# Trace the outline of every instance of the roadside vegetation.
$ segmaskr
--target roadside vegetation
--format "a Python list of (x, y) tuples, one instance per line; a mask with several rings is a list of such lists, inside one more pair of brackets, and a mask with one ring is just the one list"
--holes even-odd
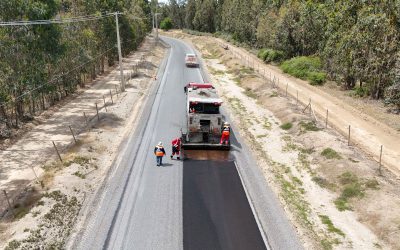
[(320, 58), (316, 57), (308, 57), (303, 56), (299, 57), (295, 57), (282, 63), (281, 67), (284, 72), (301, 79), (309, 81), (311, 85), (319, 85), (323, 84), (326, 80), (326, 73), (322, 72), (322, 66)]
[[(115, 16), (111, 15), (91, 21), (44, 25), (6, 26), (0, 28), (0, 140), (12, 137), (14, 130), (20, 128), (23, 123), (33, 120), (34, 116), (54, 105), (62, 99), (73, 94), (79, 87), (83, 88), (86, 84), (102, 74), (118, 60)], [(91, 16), (109, 12), (131, 13), (127, 15), (119, 15), (120, 32), (122, 47), (122, 55), (126, 56), (140, 45), (146, 35), (151, 28), (150, 5), (141, 0), (137, 1), (126, 0), (114, 1), (97, 1), (91, 0), (80, 2), (69, 0), (60, 1), (50, 0), (46, 1), (0, 1), (0, 20), (5, 21), (62, 19), (83, 16)]]
[(200, 1), (196, 0), (189, 0), (184, 2), (173, 0), (161, 7), (162, 16), (171, 18), (175, 28), (184, 29), (191, 34), (206, 36), (213, 35), (246, 48), (256, 54), (264, 61), (268, 63), (283, 63), (282, 67), (284, 71), (294, 76), (307, 80), (312, 84), (319, 85), (328, 80), (337, 82), (343, 90), (348, 90), (356, 96), (384, 100), (385, 104), (392, 105), (391, 112), (400, 113), (400, 46), (398, 42), (400, 35), (400, 17), (399, 0), (391, 1), (306, 1), (243, 1), (227, 0), (223, 1), (209, 0)]
[(257, 56), (265, 62), (268, 63), (273, 62), (278, 63), (282, 61), (285, 57), (284, 52), (282, 51), (270, 49), (260, 49), (257, 55)]
[(41, 216), (37, 219), (41, 222), (35, 228), (25, 228), (23, 232), (27, 235), (24, 239), (14, 240), (10, 241), (5, 248), (5, 250), (24, 249), (59, 249), (64, 248), (65, 242), (71, 231), (74, 225), (75, 219), (79, 211), (81, 204), (75, 196), (69, 196), (62, 193), (58, 190), (50, 192), (43, 193), (43, 199), (36, 203), (34, 209), (41, 206), (45, 203), (51, 207), (47, 213), (42, 214), (38, 211), (32, 213), (32, 217)]
[(165, 19), (164, 17), (164, 21), (163, 19), (160, 24), (160, 28), (165, 31), (167, 31), (171, 29), (172, 29), (173, 26), (171, 18), (167, 17)]

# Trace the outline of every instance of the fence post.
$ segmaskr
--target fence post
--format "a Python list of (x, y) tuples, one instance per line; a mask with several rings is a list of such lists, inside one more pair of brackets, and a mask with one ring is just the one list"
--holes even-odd
[(306, 106), (302, 112), (303, 114), (307, 109), (309, 106), (311, 110), (311, 97), (309, 100), (309, 104)]
[(351, 129), (351, 125), (349, 125), (348, 132), (348, 146), (350, 146), (350, 141)]
[(382, 165), (381, 163), (382, 157), (383, 145), (381, 145), (380, 151), (379, 166), (379, 174), (382, 175), (381, 169)]
[(10, 210), (14, 217), (15, 217), (15, 215), (14, 210), (13, 210), (8, 196), (6, 190), (3, 190), (4, 196), (5, 196)]
[(110, 97), (113, 105), (113, 100), (112, 91), (110, 88)]
[(63, 161), (59, 152), (54, 141), (52, 141), (54, 147), (60, 161), (62, 164)]
[(69, 124), (69, 128), (74, 140), (74, 141), (76, 145), (77, 141), (73, 131), (70, 125)]
[(103, 99), (105, 111), (108, 112), (107, 109), (106, 104), (105, 97), (103, 94)]
[(325, 124), (326, 122), (325, 126), (326, 125), (325, 127), (327, 128), (328, 122), (328, 108), (326, 111), (326, 119)]
[(97, 115), (98, 120), (99, 122), (99, 114), (97, 102), (96, 104), (95, 102)]
[(31, 166), (31, 168), (35, 176), (36, 181), (39, 183), (40, 183), (38, 177), (37, 173), (35, 172), (37, 171), (35, 171), (33, 166)]
[(116, 85), (115, 84), (115, 88), (117, 96), (118, 98), (118, 89)]
[(83, 112), (84, 117), (86, 125), (88, 125), (88, 120), (85, 112)]
[(288, 82), (286, 86), (286, 92), (285, 90), (286, 94), (286, 98), (287, 96), (288, 91), (287, 93), (288, 90)]

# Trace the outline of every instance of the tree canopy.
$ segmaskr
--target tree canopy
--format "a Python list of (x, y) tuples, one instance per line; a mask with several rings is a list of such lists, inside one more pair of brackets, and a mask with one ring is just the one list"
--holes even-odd
[[(335, 0), (250, 0), (246, 1), (236, 0), (188, 0), (180, 3), (180, 10), (184, 10), (184, 28), (205, 32), (216, 32), (226, 34), (236, 41), (255, 47), (283, 51), (288, 59), (293, 57), (304, 56), (317, 56), (321, 58), (323, 66), (330, 79), (342, 83), (345, 89), (353, 89), (357, 83), (368, 92), (369, 96), (376, 99), (384, 97), (386, 88), (400, 82), (394, 73), (395, 64), (399, 62), (400, 6), (400, 0), (362, 1)], [(175, 23), (174, 15), (169, 15), (167, 10), (166, 15), (171, 17)], [(176, 8), (169, 4), (165, 8)], [(392, 88), (391, 93), (398, 88)]]
[[(0, 127), (6, 125), (7, 127), (18, 126), (18, 122), (26, 119), (33, 115), (39, 110), (45, 109), (61, 98), (73, 92), (79, 85), (83, 86), (88, 79), (92, 79), (104, 71), (104, 65), (112, 66), (117, 59), (115, 17), (111, 15), (100, 19), (88, 21), (59, 24), (12, 26), (0, 26)], [(32, 0), (30, 1), (0, 1), (0, 19), (4, 22), (31, 20), (39, 20), (60, 19), (82, 16), (100, 16), (107, 13), (120, 12), (119, 22), (123, 56), (127, 55), (138, 46), (151, 27), (150, 6), (147, 0), (105, 0), (101, 1), (91, 0), (82, 1), (66, 0)]]

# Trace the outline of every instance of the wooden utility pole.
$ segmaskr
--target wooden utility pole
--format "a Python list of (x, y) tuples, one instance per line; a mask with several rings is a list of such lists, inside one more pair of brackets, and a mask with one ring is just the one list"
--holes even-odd
[(116, 27), (117, 39), (118, 54), (119, 58), (119, 66), (120, 72), (121, 84), (120, 89), (121, 87), (121, 92), (124, 92), (125, 90), (125, 80), (123, 71), (122, 58), (121, 46), (120, 39), (119, 27), (118, 18), (118, 12), (115, 12)]

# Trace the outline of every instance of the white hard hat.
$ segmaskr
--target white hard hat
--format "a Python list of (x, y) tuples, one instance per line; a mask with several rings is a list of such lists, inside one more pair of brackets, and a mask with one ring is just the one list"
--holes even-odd
[(225, 127), (226, 126), (227, 126), (231, 125), (227, 122), (224, 122)]
[(160, 141), (158, 144), (158, 146), (163, 146), (163, 143)]

